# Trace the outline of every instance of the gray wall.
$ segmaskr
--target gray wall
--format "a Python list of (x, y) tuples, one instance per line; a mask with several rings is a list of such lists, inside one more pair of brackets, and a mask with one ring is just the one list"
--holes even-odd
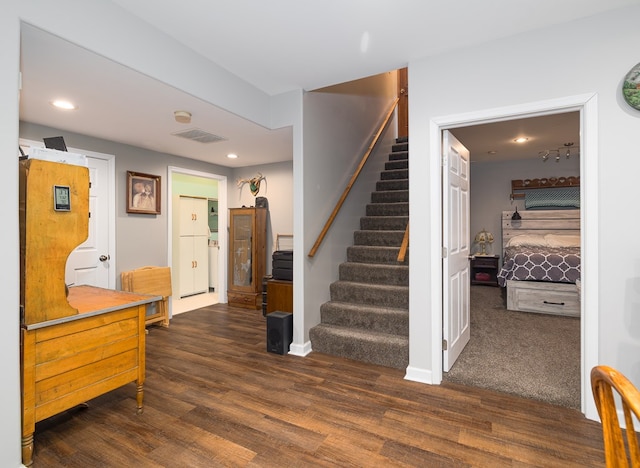
[[(433, 187), (418, 200), (421, 189), (415, 178), (411, 178), (411, 257), (424, 260), (410, 264), (410, 334), (410, 368), (427, 379), (436, 377), (441, 360), (439, 348), (441, 307), (432, 302), (425, 313), (424, 296), (437, 299), (441, 294), (440, 256), (436, 246), (440, 232), (434, 228), (440, 223), (439, 189), (440, 170), (435, 152), (440, 136), (434, 129), (447, 116), (473, 116), (483, 112), (508, 112), (540, 102), (553, 102), (571, 97), (588, 99), (592, 132), (584, 135), (593, 154), (593, 164), (587, 167), (583, 145), (581, 165), (593, 181), (593, 187), (583, 189), (594, 211), (584, 215), (596, 223), (594, 228), (583, 230), (584, 235), (595, 239), (591, 284), (583, 283), (584, 306), (592, 310), (598, 336), (597, 345), (582, 352), (591, 355), (596, 347), (597, 361), (617, 368), (633, 380), (640, 383), (640, 314), (640, 245), (636, 239), (640, 221), (627, 217), (630, 201), (637, 199), (634, 175), (640, 172), (640, 162), (635, 150), (640, 144), (640, 115), (623, 101), (620, 91), (622, 79), (638, 61), (637, 46), (640, 34), (636, 19), (640, 16), (640, 7), (634, 6), (563, 24), (561, 35), (554, 27), (414, 61), (409, 64), (409, 80), (411, 84), (410, 121), (411, 148), (410, 157), (411, 171), (427, 177)], [(590, 417), (597, 417), (586, 384), (582, 392)]]

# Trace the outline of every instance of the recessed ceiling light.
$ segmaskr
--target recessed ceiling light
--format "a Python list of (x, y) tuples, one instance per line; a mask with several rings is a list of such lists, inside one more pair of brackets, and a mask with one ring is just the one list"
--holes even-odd
[(526, 137), (521, 137), (514, 139), (514, 142), (519, 143), (524, 143), (528, 141), (528, 138)]
[(69, 110), (74, 110), (78, 108), (72, 103), (72, 102), (64, 100), (55, 100), (50, 103), (55, 107), (60, 109)]
[(498, 154), (497, 153), (497, 151), (493, 150), (491, 150), (487, 152), (487, 154), (492, 155)]
[(231, 153), (227, 155), (227, 158), (232, 159), (237, 159), (238, 157), (238, 155), (233, 153)]

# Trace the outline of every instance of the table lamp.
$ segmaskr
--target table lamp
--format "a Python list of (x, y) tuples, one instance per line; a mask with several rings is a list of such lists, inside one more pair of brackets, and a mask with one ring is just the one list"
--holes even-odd
[(475, 238), (475, 242), (481, 245), (481, 252), (477, 255), (484, 256), (488, 255), (486, 251), (486, 244), (489, 243), (489, 244), (493, 243), (494, 239), (493, 235), (485, 229), (481, 230), (481, 231), (476, 234)]

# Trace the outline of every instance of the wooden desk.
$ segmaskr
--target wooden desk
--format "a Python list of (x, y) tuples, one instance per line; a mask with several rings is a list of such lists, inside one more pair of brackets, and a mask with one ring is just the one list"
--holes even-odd
[(131, 382), (135, 381), (137, 385), (137, 411), (141, 414), (143, 406), (143, 387), (145, 375), (145, 313), (147, 304), (161, 300), (162, 296), (152, 296), (105, 289), (89, 286), (77, 286), (69, 289), (68, 304), (77, 310), (77, 314), (33, 324), (23, 324), (21, 332), (22, 376), (22, 460), (25, 467), (33, 463), (33, 435), (36, 423)]

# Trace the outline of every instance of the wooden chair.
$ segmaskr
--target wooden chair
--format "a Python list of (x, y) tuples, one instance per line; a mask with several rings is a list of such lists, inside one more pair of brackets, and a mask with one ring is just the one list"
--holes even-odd
[(156, 303), (156, 312), (146, 316), (145, 324), (148, 325), (158, 323), (165, 327), (169, 327), (169, 320), (168, 297), (172, 295), (171, 276), (170, 267), (145, 266), (134, 270), (122, 272), (121, 276), (122, 290), (142, 294), (159, 295), (163, 297), (162, 301)]
[[(609, 366), (595, 366), (591, 372), (591, 383), (593, 395), (602, 424), (606, 464), (607, 468), (616, 467), (640, 467), (640, 451), (637, 435), (634, 428), (632, 412), (636, 418), (640, 418), (640, 391), (622, 374)], [(613, 389), (617, 392), (621, 399), (625, 422), (628, 453), (626, 449), (622, 430), (618, 419)]]

